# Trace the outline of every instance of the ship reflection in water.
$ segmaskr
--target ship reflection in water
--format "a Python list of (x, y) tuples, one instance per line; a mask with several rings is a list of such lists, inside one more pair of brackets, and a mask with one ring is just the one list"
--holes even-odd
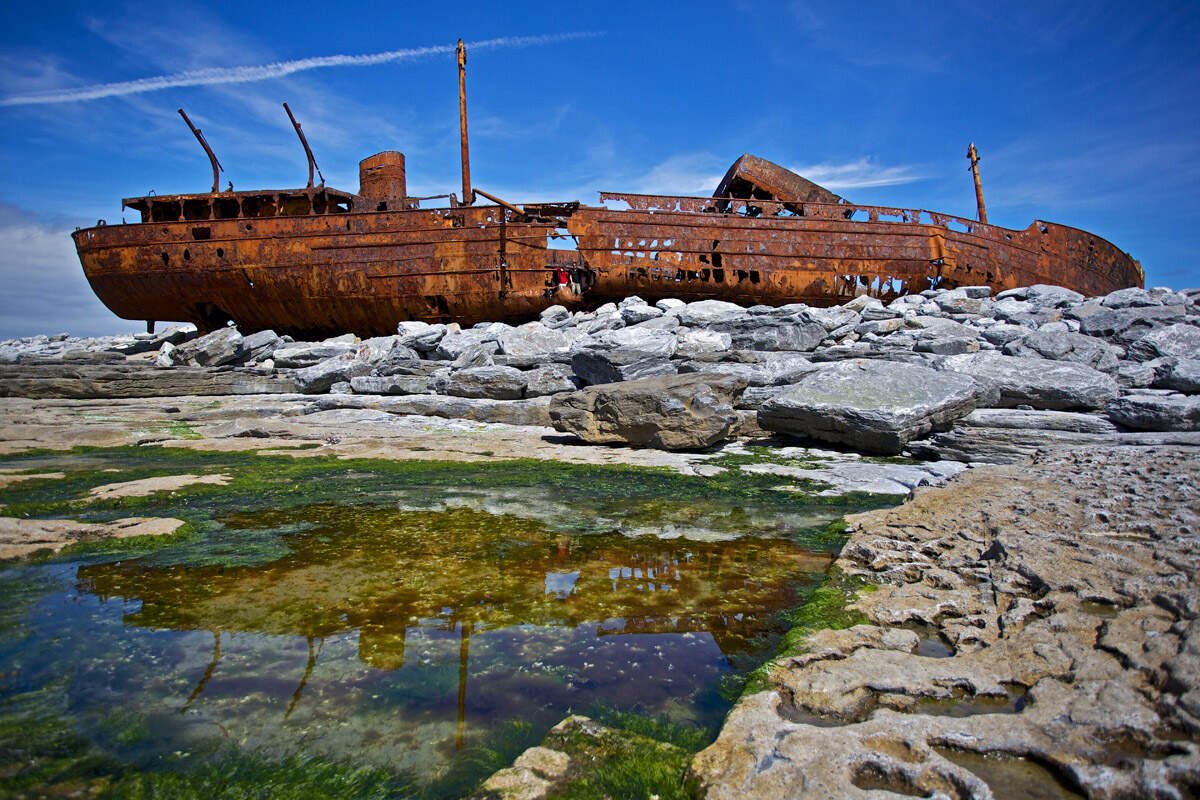
[(599, 705), (666, 716), (683, 723), (712, 727), (729, 706), (718, 690), (724, 677), (751, 669), (768, 656), (785, 628), (779, 612), (800, 603), (826, 570), (831, 556), (803, 548), (788, 538), (743, 538), (720, 541), (631, 537), (616, 533), (565, 534), (536, 521), (469, 508), (422, 511), (318, 505), (291, 511), (249, 514), (223, 519), (226, 529), (295, 531), (282, 536), (289, 552), (253, 567), (156, 565), (131, 561), (80, 567), (76, 586), (107, 601), (122, 598), (125, 626), (178, 633), (169, 648), (177, 674), (159, 702), (182, 714), (198, 736), (206, 726), (243, 744), (287, 753), (291, 748), (423, 771), (446, 767), (464, 746), (485, 741), (516, 721), (546, 729), (567, 714)]

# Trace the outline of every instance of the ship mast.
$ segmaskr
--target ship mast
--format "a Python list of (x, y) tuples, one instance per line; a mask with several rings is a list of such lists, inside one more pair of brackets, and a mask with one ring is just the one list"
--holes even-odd
[(471, 187), (469, 162), (468, 141), (468, 131), (466, 107), (466, 91), (465, 76), (466, 52), (463, 40), (459, 39), (457, 45), (457, 56), (459, 76), (459, 97), (461, 150), (463, 205), (473, 205), (474, 198)]
[(212, 193), (215, 194), (219, 193), (219, 172), (224, 171), (213, 151), (207, 142), (201, 130), (194, 125), (182, 108), (178, 108), (178, 112), (181, 116), (205, 151), (210, 161), (213, 171), (213, 184)]
[(983, 223), (987, 223), (987, 215), (982, 190), (980, 177), (978, 167), (979, 157), (974, 143), (972, 142), (968, 146), (967, 157), (970, 162), (970, 167), (973, 177), (975, 192), (976, 196), (978, 220)]
[(287, 102), (283, 102), (283, 106), (301, 142), (306, 154), (308, 165), (308, 182), (306, 188), (311, 190), (314, 186), (314, 168), (321, 179), (324, 186), (324, 178), (316, 164), (314, 156), (300, 125), (294, 116)]

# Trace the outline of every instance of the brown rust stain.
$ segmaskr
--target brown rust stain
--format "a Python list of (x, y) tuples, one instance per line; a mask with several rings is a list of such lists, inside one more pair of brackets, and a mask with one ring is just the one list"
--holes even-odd
[[(996, 291), (1037, 283), (1059, 284), (1092, 296), (1143, 283), (1141, 265), (1107, 241), (1084, 231), (1038, 220), (1022, 231), (926, 210), (852, 204), (816, 184), (764, 160), (746, 154), (733, 164), (713, 198), (601, 193), (601, 201), (625, 203), (625, 209), (558, 203), (517, 206), (483, 192), (473, 191), (498, 205), (462, 205), (450, 194), (449, 207), (426, 209), (406, 195), (403, 154), (384, 153), (362, 161), (360, 195), (319, 186), (302, 189), (132, 198), (123, 202), (142, 215), (142, 224), (96, 226), (73, 234), (85, 273), (99, 298), (118, 315), (128, 319), (193, 321), (204, 331), (235, 321), (245, 332), (266, 328), (308, 336), (352, 331), (361, 335), (387, 334), (402, 320), (475, 322), (527, 320), (554, 303), (594, 305), (636, 294), (648, 300), (717, 298), (744, 303), (831, 305), (864, 293), (886, 300), (931, 288), (989, 284)], [(564, 236), (575, 244), (573, 251), (550, 247)]]

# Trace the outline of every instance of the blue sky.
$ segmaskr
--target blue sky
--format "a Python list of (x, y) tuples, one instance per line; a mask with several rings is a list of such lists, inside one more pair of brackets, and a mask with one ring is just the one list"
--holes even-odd
[[(329, 185), (356, 190), (358, 160), (385, 148), (406, 152), (411, 194), (443, 194), (459, 188), (455, 40), (499, 42), (469, 51), (468, 81), (474, 185), (514, 201), (595, 199), (598, 190), (707, 194), (735, 157), (748, 151), (791, 167), (853, 200), (974, 215), (974, 198), (965, 156), (967, 142), (977, 142), (990, 222), (1022, 229), (1036, 217), (1093, 231), (1142, 261), (1149, 285), (1200, 286), (1200, 192), (1200, 3), (771, 3), (737, 2), (555, 4), (487, 3), (268, 4), (6, 4), (0, 14), (0, 247), (0, 337), (67, 331), (95, 335), (140, 329), (104, 310), (83, 278), (69, 235), (73, 227), (119, 221), (122, 196), (207, 190), (212, 180), (208, 162), (175, 111), (181, 105), (205, 132), (236, 188), (290, 187), (306, 181), (305, 160), (280, 104), (287, 100), (302, 123)], [(289, 71), (323, 57), (365, 55), (422, 48), (445, 48), (426, 56)], [(80, 89), (134, 81), (147, 91), (105, 88), (82, 100)]]

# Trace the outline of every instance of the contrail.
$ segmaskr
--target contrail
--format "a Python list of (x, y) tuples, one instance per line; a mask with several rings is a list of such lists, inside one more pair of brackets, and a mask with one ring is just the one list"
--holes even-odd
[[(47, 104), (89, 100), (154, 91), (166, 88), (252, 82), (280, 77), (307, 70), (344, 66), (365, 66), (398, 61), (414, 60), (436, 55), (453, 54), (457, 45), (438, 45), (358, 55), (336, 55), (315, 57), (253, 66), (199, 69), (121, 82), (98, 84), (74, 88), (0, 98), (0, 106)], [(550, 35), (503, 37), (468, 43), (470, 50), (524, 47), (555, 43), (600, 35), (588, 32), (574, 32)]]

